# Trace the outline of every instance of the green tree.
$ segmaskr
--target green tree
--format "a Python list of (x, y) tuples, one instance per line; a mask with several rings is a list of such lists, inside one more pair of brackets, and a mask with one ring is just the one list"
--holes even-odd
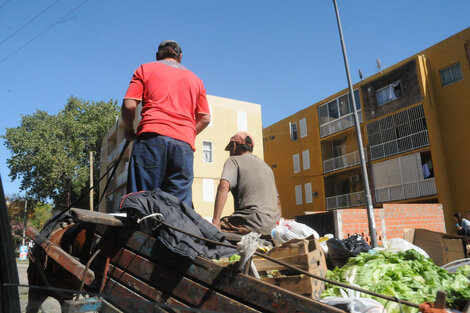
[(48, 204), (41, 203), (37, 203), (33, 209), (34, 213), (34, 214), (30, 216), (28, 222), (28, 226), (33, 226), (36, 230), (40, 231), (47, 221), (51, 218), (52, 214), (52, 206)]
[[(21, 179), (20, 189), (28, 192), (30, 196), (42, 202), (53, 201), (56, 208), (63, 208), (68, 206), (82, 194), (88, 188), (89, 176), (89, 151), (93, 152), (96, 160), (99, 160), (101, 140), (116, 120), (119, 110), (116, 102), (111, 100), (107, 102), (89, 102), (71, 96), (64, 108), (56, 115), (50, 115), (44, 111), (38, 110), (32, 115), (22, 116), (21, 125), (15, 128), (7, 128), (4, 138), (6, 148), (10, 150), (12, 156), (7, 161), (10, 171), (9, 176), (13, 179)], [(97, 186), (99, 173), (98, 168), (100, 162), (94, 162), (94, 185)], [(83, 203), (77, 205), (86, 207), (87, 199), (83, 199)]]
[(23, 231), (26, 217), (27, 222), (26, 227), (31, 226), (40, 231), (52, 214), (52, 208), (50, 205), (39, 202), (33, 199), (28, 198), (27, 205), (27, 212), (25, 218), (25, 212), (26, 200), (24, 197), (16, 194), (6, 196), (6, 201), (8, 213), (12, 231), (12, 236), (15, 249), (17, 249), (21, 243), (23, 238)]

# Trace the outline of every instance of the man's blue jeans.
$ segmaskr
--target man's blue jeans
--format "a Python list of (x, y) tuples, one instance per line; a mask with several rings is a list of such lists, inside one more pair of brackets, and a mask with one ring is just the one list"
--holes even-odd
[(140, 136), (134, 142), (133, 148), (129, 164), (128, 172), (127, 193), (145, 190), (150, 191), (158, 188), (177, 197), (191, 206), (192, 202), (193, 163), (194, 157), (194, 152), (188, 143), (165, 136), (147, 133)]

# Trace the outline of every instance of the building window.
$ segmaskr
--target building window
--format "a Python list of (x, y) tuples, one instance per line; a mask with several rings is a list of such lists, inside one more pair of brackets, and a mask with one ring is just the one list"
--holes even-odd
[(291, 141), (296, 141), (298, 139), (298, 135), (297, 122), (291, 122), (293, 123), (289, 123), (290, 131)]
[(304, 187), (305, 187), (305, 203), (311, 203), (313, 202), (312, 193), (312, 187), (311, 183), (306, 183)]
[(208, 163), (212, 163), (212, 142), (203, 141), (203, 147), (202, 151), (203, 155), (203, 162)]
[(247, 131), (247, 112), (243, 111), (237, 111), (238, 121), (238, 130), (243, 131)]
[(307, 136), (307, 127), (306, 118), (302, 118), (299, 122), (300, 132), (300, 137), (303, 138)]
[(303, 203), (302, 200), (302, 185), (296, 185), (295, 187), (295, 191), (296, 205), (301, 205)]
[(309, 154), (309, 150), (304, 150), (302, 153), (302, 157), (303, 169), (306, 170), (310, 169), (310, 163)]
[(440, 72), (441, 82), (442, 86), (446, 86), (455, 82), (462, 80), (462, 75), (461, 68), (459, 63), (453, 65), (446, 68), (440, 70)]
[(293, 163), (294, 169), (294, 173), (299, 173), (300, 171), (300, 161), (299, 154), (294, 154), (293, 157)]
[(384, 104), (400, 98), (402, 95), (402, 91), (400, 82), (399, 81), (391, 84), (383, 88), (376, 91), (377, 105), (380, 106)]
[[(354, 126), (354, 119), (353, 115), (354, 111), (352, 98), (351, 98), (349, 92), (327, 103), (318, 106), (318, 116), (320, 127), (320, 134), (321, 138)], [(354, 98), (356, 105), (356, 109), (358, 112), (359, 122), (362, 122), (362, 114), (359, 90), (354, 90)]]
[(205, 179), (207, 178), (203, 179), (203, 201), (206, 202), (213, 202), (214, 200), (214, 184), (213, 179)]

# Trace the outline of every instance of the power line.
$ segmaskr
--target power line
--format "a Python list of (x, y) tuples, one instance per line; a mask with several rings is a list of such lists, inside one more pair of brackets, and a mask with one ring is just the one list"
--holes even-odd
[(29, 25), (36, 19), (48, 10), (53, 6), (61, 0), (57, 0), (54, 2), (45, 9), (39, 13), (39, 14), (34, 17), (24, 25), (14, 32), (9, 36), (7, 38), (0, 42), (0, 46), (1, 45), (19, 32), (23, 29)]
[(4, 6), (10, 2), (10, 0), (8, 0), (5, 2), (1, 5), (0, 4), (0, 9), (4, 7)]
[(33, 41), (48, 31), (53, 27), (59, 23), (71, 14), (82, 6), (87, 2), (90, 0), (86, 0), (74, 8), (65, 15), (52, 24), (43, 31), (21, 46), (17, 49), (1, 60), (0, 59), (0, 64), (2, 63), (21, 50)]

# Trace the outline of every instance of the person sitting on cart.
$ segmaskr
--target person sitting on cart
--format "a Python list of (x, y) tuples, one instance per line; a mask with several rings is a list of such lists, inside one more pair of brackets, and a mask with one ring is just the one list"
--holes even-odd
[[(230, 140), (225, 150), (230, 152), (230, 157), (226, 160), (217, 190), (212, 221), (214, 225), (224, 232), (239, 234), (243, 235), (252, 232), (256, 232), (262, 235), (271, 235), (271, 230), (275, 227), (281, 216), (281, 207), (273, 173), (270, 167), (262, 160), (252, 154), (254, 143), (253, 137), (245, 132), (239, 132), (229, 139)], [(220, 218), (226, 202), (229, 190), (231, 191), (234, 199), (234, 212), (229, 216)]]

